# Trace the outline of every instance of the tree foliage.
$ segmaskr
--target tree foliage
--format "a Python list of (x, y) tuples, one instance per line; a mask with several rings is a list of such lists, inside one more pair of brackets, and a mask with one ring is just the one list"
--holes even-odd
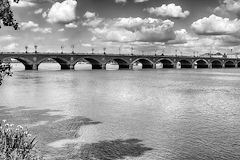
[[(0, 20), (2, 24), (2, 25), (7, 26), (11, 26), (16, 30), (17, 30), (19, 25), (18, 24), (14, 18), (13, 16), (13, 12), (12, 12), (9, 0), (0, 0)], [(13, 0), (13, 2), (17, 3), (20, 1), (18, 0)], [(1, 29), (1, 24), (0, 27)]]
[(7, 76), (11, 76), (12, 75), (11, 68), (10, 64), (1, 64), (1, 61), (0, 64), (0, 86), (2, 83), (3, 78), (7, 75)]

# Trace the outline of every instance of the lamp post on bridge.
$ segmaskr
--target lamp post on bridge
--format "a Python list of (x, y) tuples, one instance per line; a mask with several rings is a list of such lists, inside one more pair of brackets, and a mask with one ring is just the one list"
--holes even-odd
[(133, 55), (134, 49), (135, 48), (131, 47), (131, 55)]
[(103, 48), (104, 54), (105, 56), (106, 54), (106, 47)]
[(74, 51), (75, 45), (71, 45), (72, 50), (72, 54), (74, 54)]
[(65, 46), (61, 45), (61, 54), (63, 54), (63, 51), (64, 47)]
[(37, 50), (38, 46), (36, 45), (34, 45), (35, 50), (35, 54), (37, 54)]
[(90, 49), (92, 50), (92, 54), (94, 54), (94, 48)]
[(28, 53), (28, 46), (25, 46), (25, 53)]

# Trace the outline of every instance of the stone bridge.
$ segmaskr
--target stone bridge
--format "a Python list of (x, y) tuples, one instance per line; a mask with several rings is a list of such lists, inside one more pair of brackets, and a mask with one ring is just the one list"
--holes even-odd
[(74, 69), (74, 67), (77, 62), (86, 61), (92, 64), (92, 69), (106, 69), (106, 65), (110, 62), (115, 62), (119, 65), (119, 69), (132, 69), (134, 64), (138, 62), (142, 64), (142, 69), (149, 68), (155, 69), (158, 63), (162, 65), (162, 68), (178, 68), (179, 65), (181, 69), (182, 68), (236, 68), (240, 67), (240, 59), (235, 58), (219, 57), (220, 58), (214, 57), (203, 57), (181, 56), (154, 55), (140, 55), (106, 54), (89, 54), (73, 53), (69, 54), (63, 53), (65, 54), (55, 53), (21, 53), (8, 52), (4, 53), (0, 53), (0, 62), (10, 58), (15, 59), (24, 64), (26, 70), (38, 70), (38, 66), (43, 62), (49, 59), (54, 60), (61, 65), (61, 69)]

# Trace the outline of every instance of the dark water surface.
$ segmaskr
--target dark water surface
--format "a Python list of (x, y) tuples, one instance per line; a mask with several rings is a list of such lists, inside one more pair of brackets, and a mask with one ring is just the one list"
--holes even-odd
[(193, 70), (154, 70), (132, 71), (23, 71), (14, 72), (14, 77), (6, 78), (0, 89), (0, 119), (6, 118), (18, 123), (22, 123), (31, 128), (33, 133), (38, 135), (40, 141), (39, 146), (49, 148), (42, 152), (48, 157), (58, 157), (58, 159), (78, 159), (89, 160), (93, 159), (108, 160), (126, 159), (131, 160), (161, 160), (204, 159), (240, 159), (240, 70), (236, 69), (200, 70)]

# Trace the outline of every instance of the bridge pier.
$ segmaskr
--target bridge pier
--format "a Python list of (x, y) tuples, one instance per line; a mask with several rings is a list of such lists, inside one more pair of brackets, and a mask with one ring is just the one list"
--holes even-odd
[(151, 68), (156, 69), (156, 63), (153, 63), (153, 67)]
[(70, 65), (70, 70), (74, 70), (74, 65)]
[(38, 65), (37, 64), (33, 64), (32, 69), (33, 70), (38, 70)]
[(193, 62), (192, 64), (192, 69), (197, 69), (197, 64), (196, 66)]
[(212, 69), (212, 63), (209, 63), (208, 66), (209, 69)]
[(106, 64), (102, 64), (102, 70), (106, 70)]
[(133, 70), (133, 64), (130, 64), (129, 66), (129, 70)]
[(177, 69), (177, 63), (173, 63), (173, 68), (176, 69)]
[(222, 68), (225, 68), (225, 63), (223, 63), (222, 66)]

